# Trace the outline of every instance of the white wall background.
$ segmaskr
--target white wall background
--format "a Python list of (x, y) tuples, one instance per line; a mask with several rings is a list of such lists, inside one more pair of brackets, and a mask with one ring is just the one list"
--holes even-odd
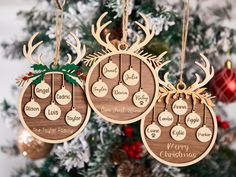
[[(20, 10), (26, 9), (30, 9), (35, 2), (35, 0), (0, 0), (0, 43), (5, 40), (14, 39), (13, 37), (23, 35), (21, 30), (24, 25), (22, 20), (16, 17), (16, 12)], [(5, 98), (12, 100), (12, 102), (17, 102), (17, 98), (13, 98), (10, 91), (11, 87), (18, 75), (20, 75), (29, 69), (29, 64), (26, 62), (14, 60), (14, 62), (4, 59), (2, 55), (3, 51), (0, 50), (0, 83), (1, 83), (0, 102)], [(0, 152), (0, 177), (9, 177), (16, 168), (24, 165), (26, 160), (22, 157), (10, 157)], [(7, 129), (5, 124), (0, 117), (0, 144), (6, 144), (10, 140), (16, 138), (16, 136), (11, 130)], [(236, 0), (231, 0), (234, 5), (234, 9), (231, 16), (235, 17), (229, 21), (231, 22), (225, 22), (226, 25), (236, 28)], [(235, 111), (232, 111), (236, 108), (236, 104), (231, 104), (226, 107), (226, 109), (232, 119), (236, 119)], [(206, 6), (210, 6), (213, 4), (211, 3), (218, 4), (226, 2), (222, 0), (202, 0), (202, 3), (205, 3)]]

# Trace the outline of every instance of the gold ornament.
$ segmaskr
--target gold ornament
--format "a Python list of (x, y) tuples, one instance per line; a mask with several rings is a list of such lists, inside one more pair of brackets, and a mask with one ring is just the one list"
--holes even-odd
[(31, 135), (28, 131), (24, 130), (23, 130), (18, 138), (17, 142), (17, 146), (21, 154), (25, 156), (29, 159), (32, 160), (36, 160), (47, 157), (51, 151), (51, 150), (53, 146), (52, 144), (45, 143), (41, 141), (36, 139), (32, 136)]

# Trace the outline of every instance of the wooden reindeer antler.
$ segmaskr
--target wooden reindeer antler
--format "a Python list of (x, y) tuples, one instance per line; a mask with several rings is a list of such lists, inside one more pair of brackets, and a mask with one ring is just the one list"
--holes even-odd
[(85, 55), (86, 53), (86, 48), (84, 44), (81, 48), (81, 43), (77, 36), (74, 33), (70, 32), (70, 35), (75, 39), (76, 43), (76, 45), (73, 45), (71, 42), (67, 41), (66, 41), (68, 45), (72, 47), (76, 52), (77, 54), (77, 58), (72, 62), (72, 56), (69, 54), (67, 54), (68, 58), (67, 64), (72, 63), (74, 64), (77, 65)]
[[(38, 32), (34, 34), (29, 41), (27, 46), (27, 48), (25, 44), (23, 47), (23, 51), (24, 55), (29, 62), (34, 65), (35, 64), (41, 64), (42, 62), (42, 54), (39, 55), (37, 59), (38, 60), (34, 60), (32, 56), (32, 54), (36, 48), (40, 46), (43, 42), (43, 41), (38, 42), (37, 44), (33, 45), (33, 40), (38, 36), (39, 32)], [(27, 50), (28, 48), (28, 52)]]
[[(145, 32), (145, 38), (141, 43), (140, 40), (141, 42), (141, 37), (137, 34), (136, 33), (136, 38), (137, 38), (135, 43), (130, 47), (128, 51), (132, 51), (134, 52), (138, 50), (148, 44), (149, 41), (154, 37), (155, 31), (154, 26), (151, 27), (149, 24), (147, 17), (142, 13), (139, 13), (142, 18), (144, 19), (145, 25), (145, 26), (136, 21), (135, 23)], [(151, 33), (150, 31), (151, 28)]]
[(113, 22), (111, 21), (109, 21), (102, 25), (101, 24), (101, 23), (104, 18), (108, 13), (109, 12), (106, 12), (102, 14), (98, 20), (96, 24), (96, 28), (97, 28), (95, 31), (95, 27), (93, 24), (92, 29), (92, 34), (99, 44), (112, 51), (117, 51), (117, 48), (109, 41), (110, 33), (106, 35), (106, 41), (103, 41), (101, 38), (101, 34), (104, 29), (111, 23)]
[(200, 66), (203, 71), (204, 71), (205, 75), (205, 79), (201, 82), (200, 83), (200, 78), (199, 74), (195, 74), (196, 78), (196, 80), (192, 86), (191, 85), (192, 91), (193, 91), (201, 87), (202, 87), (208, 83), (214, 75), (214, 70), (213, 66), (211, 66), (208, 60), (204, 55), (200, 53), (201, 58), (202, 58), (205, 63), (205, 65), (204, 67), (201, 63), (197, 62), (194, 62), (199, 66)]
[(158, 67), (157, 67), (156, 71), (158, 79), (159, 79), (159, 83), (163, 86), (168, 89), (172, 89), (173, 90), (174, 89), (175, 91), (175, 87), (170, 83), (172, 82), (169, 82), (168, 78), (169, 72), (166, 72), (164, 76), (164, 80), (161, 79), (159, 75), (160, 69), (164, 67), (166, 65), (170, 63), (172, 61), (167, 61), (165, 62)]

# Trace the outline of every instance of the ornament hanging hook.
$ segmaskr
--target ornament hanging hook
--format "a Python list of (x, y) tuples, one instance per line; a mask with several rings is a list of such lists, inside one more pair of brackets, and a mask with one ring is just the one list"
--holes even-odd
[(227, 59), (225, 63), (225, 67), (228, 69), (232, 69), (232, 64), (231, 55), (230, 48), (228, 48), (227, 53)]

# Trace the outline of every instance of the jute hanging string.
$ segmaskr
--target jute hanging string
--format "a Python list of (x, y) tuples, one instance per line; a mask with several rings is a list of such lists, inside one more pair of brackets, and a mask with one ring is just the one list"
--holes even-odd
[(65, 0), (64, 1), (63, 3), (59, 2), (59, 0), (55, 0), (55, 2), (57, 6), (57, 7), (60, 11), (61, 12), (57, 13), (56, 18), (56, 46), (54, 55), (54, 59), (53, 64), (54, 66), (58, 65), (59, 61), (59, 57), (61, 42), (61, 37), (63, 26), (63, 20), (64, 8)]
[(189, 0), (185, 0), (184, 3), (184, 12), (182, 20), (182, 47), (180, 61), (180, 83), (183, 83), (183, 74), (184, 66), (186, 55), (186, 48), (188, 32), (189, 20)]
[(123, 45), (127, 45), (128, 31), (128, 19), (129, 13), (128, 4), (128, 0), (122, 0), (122, 15), (123, 13), (122, 22), (122, 34), (123, 32), (122, 36), (123, 35), (122, 39), (122, 43)]

